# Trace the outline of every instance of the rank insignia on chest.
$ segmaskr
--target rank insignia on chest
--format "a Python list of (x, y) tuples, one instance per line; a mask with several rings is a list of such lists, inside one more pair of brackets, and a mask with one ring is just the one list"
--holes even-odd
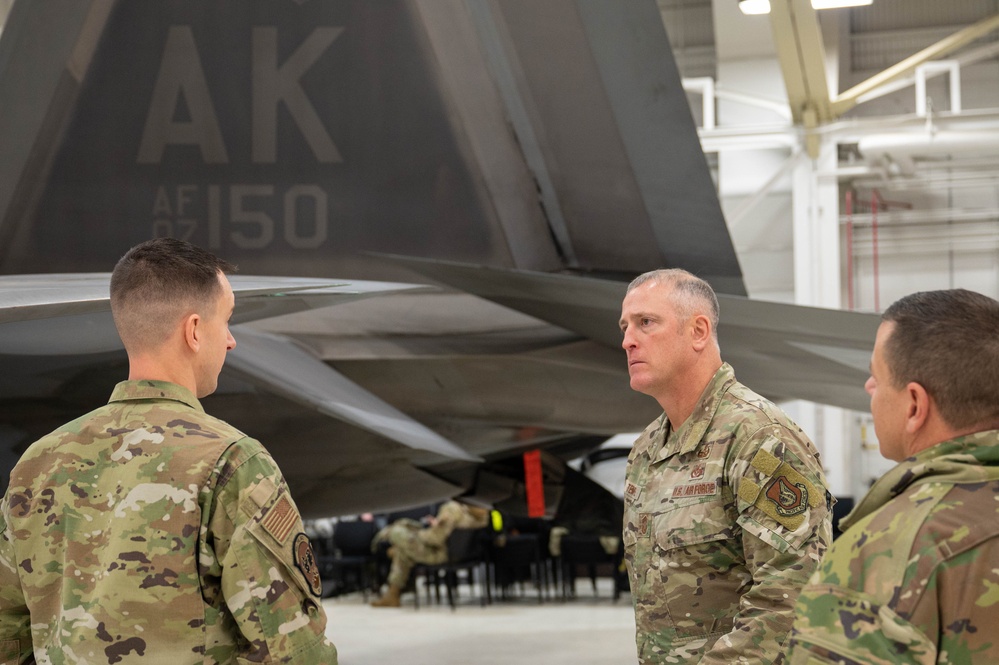
[(786, 476), (777, 476), (766, 490), (766, 498), (774, 503), (774, 508), (781, 516), (788, 517), (803, 513), (808, 506), (808, 490), (805, 484), (790, 482)]
[(312, 594), (321, 598), (322, 590), (322, 584), (317, 564), (308, 536), (303, 533), (299, 533), (295, 538), (293, 549), (295, 562), (296, 566), (302, 573)]

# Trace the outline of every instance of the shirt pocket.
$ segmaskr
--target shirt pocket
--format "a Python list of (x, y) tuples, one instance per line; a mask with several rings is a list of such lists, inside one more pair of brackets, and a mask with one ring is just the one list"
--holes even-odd
[(728, 632), (732, 629), (734, 617), (738, 610), (740, 598), (752, 581), (745, 564), (741, 541), (738, 537), (733, 507), (708, 497), (703, 499), (685, 500), (675, 505), (673, 509), (654, 518), (652, 535), (658, 555), (658, 570), (669, 615), (678, 637), (693, 638)]

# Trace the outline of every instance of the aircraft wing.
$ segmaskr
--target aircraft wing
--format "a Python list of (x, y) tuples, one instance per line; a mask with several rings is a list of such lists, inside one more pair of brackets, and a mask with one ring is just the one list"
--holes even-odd
[[(246, 328), (249, 322), (393, 293), (428, 291), (427, 286), (353, 280), (341, 281), (232, 275), (231, 279), (236, 303), (234, 320), (244, 323), (231, 326), (238, 343), (227, 362), (225, 393), (246, 393), (238, 379), (288, 398), (298, 405), (373, 432), (377, 439), (387, 439), (409, 450), (403, 455), (395, 454), (402, 476), (415, 471), (409, 466), (449, 460), (481, 461), (340, 375), (287, 338)], [(41, 390), (32, 396), (32, 387), (39, 389), (51, 382), (63, 390), (68, 375), (93, 377), (118, 367), (124, 379), (124, 353), (111, 318), (108, 290), (109, 273), (0, 276), (0, 357), (8, 358), (4, 365), (21, 379), (19, 387), (7, 391), (7, 397), (42, 401), (55, 397)], [(18, 435), (17, 422), (31, 419), (23, 414), (12, 414), (2, 435), (10, 439)], [(452, 495), (458, 488), (427, 476), (441, 497)], [(21, 430), (18, 445), (31, 443)], [(96, 391), (80, 388), (89, 396)], [(53, 415), (44, 420), (51, 427)], [(31, 431), (33, 437), (45, 431)]]
[[(0, 275), (0, 353), (23, 355), (73, 355), (118, 350), (122, 348), (110, 314), (109, 289), (110, 273), (81, 273), (71, 274)], [(422, 288), (416, 285), (358, 281), (335, 281), (320, 279), (231, 275), (231, 281), (236, 303), (232, 322), (239, 323), (355, 300), (389, 292)]]
[[(250, 273), (301, 278), (273, 292), (265, 283), (238, 291), (237, 347), (205, 409), (260, 439), (276, 457), (305, 515), (343, 514), (424, 504), (461, 493), (518, 494), (502, 466), (532, 447), (569, 460), (617, 432), (638, 430), (659, 414), (654, 400), (630, 391), (615, 324), (624, 281), (663, 265), (683, 267), (707, 279), (719, 293), (743, 296), (746, 288), (655, 0), (251, 0), (224, 2), (117, 0), (14, 0), (0, 42), (0, 272), (10, 276), (0, 286), (0, 467), (9, 468), (26, 442), (102, 403), (127, 370), (110, 323), (100, 277), (19, 277), (24, 274), (105, 272), (130, 246), (154, 236), (173, 235), (209, 249)], [(844, 352), (860, 351), (868, 320), (759, 305), (736, 298), (723, 304), (723, 347), (745, 382), (776, 397), (823, 397), (832, 403), (857, 404), (843, 390), (857, 376)], [(438, 281), (452, 288), (429, 290), (374, 289), (379, 297), (345, 297), (352, 284)], [(383, 258), (392, 253), (443, 262), (438, 270)], [(302, 307), (297, 300), (320, 298), (324, 279), (335, 307)], [(789, 338), (760, 317), (761, 312), (794, 332)]]
[[(724, 359), (732, 364), (739, 379), (772, 400), (803, 399), (858, 410), (867, 410), (870, 401), (863, 387), (880, 318), (878, 314), (849, 312), (754, 300), (739, 296), (718, 293), (720, 310), (719, 339)], [(621, 341), (618, 324), (626, 283), (576, 275), (541, 273), (393, 257), (390, 258), (439, 282), (570, 330), (612, 348), (620, 348)]]

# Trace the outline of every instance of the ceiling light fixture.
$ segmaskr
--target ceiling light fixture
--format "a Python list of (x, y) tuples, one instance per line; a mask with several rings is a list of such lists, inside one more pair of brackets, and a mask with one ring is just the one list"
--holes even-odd
[[(874, 0), (811, 0), (812, 7), (817, 10), (871, 5)], [(769, 0), (739, 0), (739, 6), (741, 11), (745, 14), (749, 15), (766, 14), (770, 12), (770, 4)]]

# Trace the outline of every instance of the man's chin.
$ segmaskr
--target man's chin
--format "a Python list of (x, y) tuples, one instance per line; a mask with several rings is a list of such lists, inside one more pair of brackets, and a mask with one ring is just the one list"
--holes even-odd
[(630, 380), (630, 386), (633, 391), (649, 395), (650, 385), (649, 381), (640, 376), (632, 376)]

